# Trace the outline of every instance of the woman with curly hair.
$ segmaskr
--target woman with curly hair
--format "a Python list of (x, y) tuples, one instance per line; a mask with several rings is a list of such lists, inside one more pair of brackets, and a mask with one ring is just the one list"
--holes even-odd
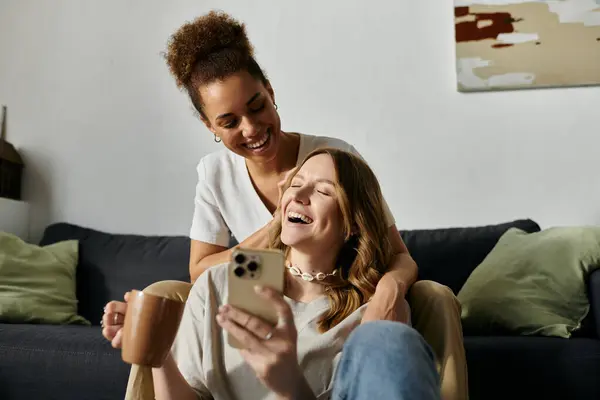
[[(232, 235), (242, 247), (265, 248), (268, 244), (268, 230), (277, 218), (274, 214), (280, 195), (278, 184), (300, 163), (309, 152), (320, 147), (332, 147), (357, 153), (353, 146), (339, 139), (282, 131), (273, 87), (254, 57), (253, 48), (246, 34), (245, 26), (225, 13), (214, 11), (183, 25), (171, 38), (166, 53), (166, 60), (178, 87), (187, 93), (202, 122), (225, 148), (202, 158), (197, 167), (198, 179), (191, 230), (190, 276), (193, 283), (209, 267), (229, 260), (234, 249), (228, 245)], [(407, 290), (417, 280), (417, 268), (395, 226), (394, 218), (386, 204), (386, 219), (394, 256), (390, 260), (390, 270), (376, 291), (376, 295), (369, 307), (366, 319), (397, 319), (402, 317), (393, 314), (396, 305), (402, 304)]]

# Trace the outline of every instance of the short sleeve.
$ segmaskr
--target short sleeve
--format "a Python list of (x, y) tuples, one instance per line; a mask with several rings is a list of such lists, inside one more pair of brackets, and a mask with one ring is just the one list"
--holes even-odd
[(230, 239), (230, 231), (224, 220), (215, 198), (209, 182), (207, 179), (206, 168), (204, 160), (201, 160), (197, 167), (198, 181), (196, 187), (192, 225), (190, 231), (190, 238), (196, 240), (225, 247), (228, 247)]
[[(384, 210), (388, 226), (389, 227), (390, 227), (394, 226), (396, 222), (392, 212), (391, 211), (387, 202), (384, 197), (383, 202)], [(364, 160), (364, 157), (358, 152), (354, 146), (349, 144), (349, 151), (354, 154), (358, 155), (360, 157)]]
[(205, 374), (202, 366), (203, 354), (202, 348), (205, 319), (205, 301), (203, 293), (207, 292), (207, 284), (206, 274), (202, 274), (191, 290), (186, 303), (180, 324), (171, 352), (181, 374), (184, 378), (197, 394), (199, 399), (204, 400), (209, 400), (213, 398), (205, 383)]

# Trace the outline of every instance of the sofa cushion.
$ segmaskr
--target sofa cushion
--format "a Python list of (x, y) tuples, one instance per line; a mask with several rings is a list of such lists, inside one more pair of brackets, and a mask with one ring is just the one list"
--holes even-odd
[(189, 257), (190, 239), (182, 236), (149, 236), (126, 234), (112, 234), (67, 223), (56, 223), (47, 227), (40, 242), (41, 246), (68, 240), (79, 240), (79, 261), (77, 269), (77, 297), (79, 301), (79, 313), (95, 325), (99, 325), (103, 312), (103, 308), (109, 300), (122, 300), (125, 292), (134, 289), (141, 290), (152, 283), (162, 280), (180, 280), (189, 282)]
[(130, 366), (122, 361), (120, 351), (113, 348), (102, 336), (100, 327), (65, 325), (0, 324), (0, 400), (26, 399), (103, 400), (124, 399)]
[(441, 229), (407, 230), (401, 232), (402, 237), (418, 266), (420, 280), (432, 280), (448, 286), (456, 295), (459, 291), (472, 272), (484, 259), (496, 244), (502, 235), (510, 228), (515, 227), (528, 232), (540, 232), (540, 225), (528, 218), (499, 224), (471, 227), (461, 227)]
[(462, 308), (463, 325), (466, 331), (477, 331), (483, 333), (505, 331), (514, 334), (555, 336), (569, 338), (574, 330), (578, 329), (590, 308), (587, 291), (588, 274), (600, 267), (600, 227), (557, 227), (529, 234), (514, 227), (504, 234), (494, 248), (470, 276), (458, 295)]
[(474, 399), (496, 400), (535, 399), (600, 399), (600, 381), (596, 377), (600, 376), (600, 339), (566, 339), (551, 337), (507, 336), (466, 336), (464, 340), (469, 376), (469, 398)]
[(8, 233), (0, 232), (0, 321), (21, 323), (62, 324), (89, 324), (89, 321), (76, 314), (78, 310), (76, 292), (77, 241), (64, 241), (43, 247), (25, 242), (16, 236)]

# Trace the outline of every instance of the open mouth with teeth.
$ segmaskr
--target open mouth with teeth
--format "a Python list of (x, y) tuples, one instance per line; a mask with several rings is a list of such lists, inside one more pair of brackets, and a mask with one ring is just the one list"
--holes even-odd
[(271, 135), (271, 128), (268, 128), (265, 133), (258, 141), (251, 143), (244, 144), (243, 146), (251, 150), (256, 151), (261, 149), (267, 147), (270, 141)]
[(288, 217), (288, 221), (295, 224), (302, 224), (307, 225), (312, 223), (313, 221), (311, 218), (305, 215), (298, 213), (289, 211), (287, 217)]

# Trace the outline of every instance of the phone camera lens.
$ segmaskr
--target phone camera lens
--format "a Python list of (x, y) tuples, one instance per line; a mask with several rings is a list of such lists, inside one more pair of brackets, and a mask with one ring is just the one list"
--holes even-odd
[(239, 277), (243, 276), (245, 272), (244, 268), (240, 267), (236, 267), (234, 270), (234, 274)]
[(257, 270), (258, 268), (258, 264), (256, 262), (252, 261), (250, 262), (249, 262), (247, 266), (248, 270), (253, 272)]
[(237, 254), (234, 259), (237, 264), (241, 264), (244, 263), (245, 259), (245, 256), (242, 254)]

